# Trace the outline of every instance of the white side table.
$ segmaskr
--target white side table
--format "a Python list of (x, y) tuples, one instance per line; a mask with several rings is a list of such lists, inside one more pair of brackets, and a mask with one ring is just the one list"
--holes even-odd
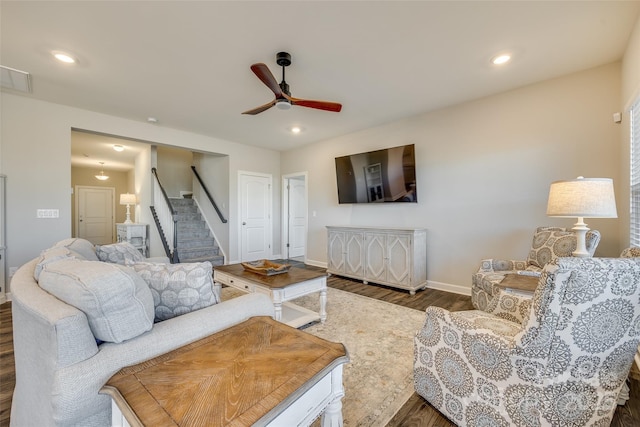
[(117, 230), (117, 241), (121, 242), (125, 241), (128, 242), (138, 249), (146, 257), (148, 257), (148, 244), (147, 246), (148, 224), (134, 223), (128, 224), (120, 223), (116, 224)]

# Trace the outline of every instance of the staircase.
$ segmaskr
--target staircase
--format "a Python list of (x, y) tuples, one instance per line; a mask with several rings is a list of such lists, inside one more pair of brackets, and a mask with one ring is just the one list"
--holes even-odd
[(219, 248), (206, 223), (203, 219), (198, 207), (193, 199), (187, 198), (169, 200), (176, 213), (175, 217), (177, 220), (177, 250), (180, 263), (210, 261), (214, 267), (224, 264), (224, 258), (220, 253)]

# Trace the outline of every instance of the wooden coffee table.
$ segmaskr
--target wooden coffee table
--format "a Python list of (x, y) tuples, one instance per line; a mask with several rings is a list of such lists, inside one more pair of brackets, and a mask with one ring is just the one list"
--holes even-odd
[[(266, 276), (245, 270), (240, 263), (214, 267), (214, 291), (220, 295), (220, 289), (222, 284), (247, 292), (259, 292), (269, 295), (274, 305), (275, 311), (275, 319), (296, 328), (318, 320), (324, 323), (326, 319), (326, 272), (295, 267), (291, 267), (287, 273)], [(318, 313), (286, 301), (316, 292), (319, 292), (319, 298), (320, 308)]]
[(111, 395), (113, 402), (113, 425), (167, 427), (226, 426), (233, 427), (310, 425), (318, 416), (322, 416), (322, 426), (342, 426), (341, 398), (344, 394), (342, 382), (342, 366), (349, 360), (344, 345), (330, 342), (290, 327), (267, 317), (254, 317), (242, 323), (140, 364), (122, 369), (111, 378), (102, 389), (101, 393)]

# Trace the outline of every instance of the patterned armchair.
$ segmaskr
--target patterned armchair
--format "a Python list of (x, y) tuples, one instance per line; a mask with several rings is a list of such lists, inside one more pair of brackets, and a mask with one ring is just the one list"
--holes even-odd
[(640, 262), (634, 259), (588, 258), (558, 258), (545, 266), (524, 324), (515, 323), (479, 310), (451, 312), (435, 307), (427, 307), (425, 324), (414, 338), (414, 375), (416, 392), (457, 425), (526, 426), (609, 426), (616, 406), (617, 396), (629, 372), (640, 338)]
[[(569, 257), (576, 248), (577, 242), (574, 232), (558, 227), (538, 227), (534, 233), (532, 245), (526, 260), (511, 260), (489, 259), (482, 260), (480, 268), (472, 277), (472, 286), (471, 291), (472, 303), (477, 310), (492, 311), (495, 305), (494, 296), (498, 295), (501, 291), (498, 285), (502, 282), (506, 274), (523, 274), (535, 276), (539, 276), (544, 266), (549, 262), (560, 257)], [(586, 236), (586, 249), (592, 257), (600, 241), (600, 233), (596, 230), (590, 230)], [(527, 311), (531, 296), (519, 296), (518, 301), (526, 306), (518, 307), (518, 311)], [(510, 320), (522, 320), (518, 316), (514, 318), (507, 316)]]

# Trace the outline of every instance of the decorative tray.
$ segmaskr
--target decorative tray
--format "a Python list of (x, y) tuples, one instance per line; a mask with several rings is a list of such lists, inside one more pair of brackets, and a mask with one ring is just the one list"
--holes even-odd
[(241, 264), (244, 269), (251, 272), (263, 275), (268, 276), (285, 273), (287, 273), (291, 265), (287, 264), (280, 264), (272, 262), (268, 260), (257, 260), (259, 261), (247, 262), (242, 262)]

